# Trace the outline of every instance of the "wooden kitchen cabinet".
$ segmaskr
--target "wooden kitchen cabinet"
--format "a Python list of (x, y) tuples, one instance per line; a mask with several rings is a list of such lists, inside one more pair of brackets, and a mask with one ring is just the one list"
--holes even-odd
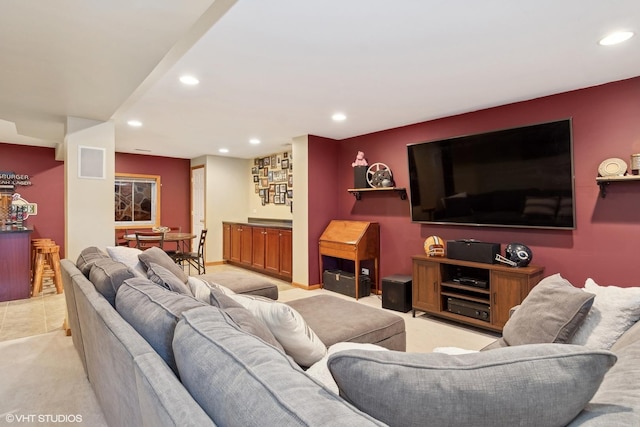
[(288, 228), (225, 222), (223, 226), (223, 255), (228, 252), (229, 256), (223, 257), (225, 261), (231, 264), (249, 269), (288, 281), (292, 280), (292, 230)]

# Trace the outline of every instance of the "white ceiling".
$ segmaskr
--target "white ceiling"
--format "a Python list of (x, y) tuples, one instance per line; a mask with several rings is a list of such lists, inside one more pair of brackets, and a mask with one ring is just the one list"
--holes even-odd
[[(286, 0), (55, 0), (0, 0), (0, 141), (51, 147), (63, 140), (66, 116), (116, 122), (116, 151), (185, 158), (218, 154), (218, 148), (229, 148), (228, 157), (252, 158), (284, 150), (294, 137), (309, 134), (338, 139), (633, 77), (640, 76), (640, 0), (456, 0), (334, 0), (312, 1)], [(597, 43), (602, 36), (619, 29), (635, 31), (637, 36), (619, 46), (603, 47)], [(200, 85), (188, 88), (177, 81), (182, 73), (191, 73), (200, 79)], [(339, 110), (347, 115), (347, 121), (334, 123), (330, 116)], [(144, 122), (140, 129), (125, 125), (130, 118)], [(249, 138), (260, 138), (260, 146), (249, 145)]]

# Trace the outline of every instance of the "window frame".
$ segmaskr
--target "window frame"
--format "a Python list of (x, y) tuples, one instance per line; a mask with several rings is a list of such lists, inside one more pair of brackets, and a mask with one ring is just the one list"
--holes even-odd
[[(116, 173), (114, 183), (114, 221), (116, 229), (137, 228), (151, 228), (160, 226), (161, 210), (160, 208), (161, 204), (160, 192), (161, 186), (161, 179), (160, 175), (137, 174), (125, 173)], [(119, 182), (128, 182), (132, 183), (139, 182), (147, 182), (152, 184), (152, 219), (149, 221), (119, 221), (115, 220), (116, 216), (115, 203), (115, 188)]]

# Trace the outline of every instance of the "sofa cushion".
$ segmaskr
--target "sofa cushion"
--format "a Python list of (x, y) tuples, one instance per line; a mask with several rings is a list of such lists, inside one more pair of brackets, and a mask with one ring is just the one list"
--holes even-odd
[(315, 333), (307, 324), (301, 315), (294, 309), (288, 305), (259, 296), (236, 294), (229, 296), (246, 308), (255, 316), (265, 324), (285, 350), (286, 354), (290, 356), (301, 366), (309, 367), (322, 358), (326, 353), (327, 349), (325, 345)]
[(175, 327), (183, 312), (192, 308), (207, 306), (202, 302), (197, 300), (193, 297), (169, 291), (153, 283), (149, 279), (136, 278), (125, 281), (120, 288), (116, 297), (116, 308), (118, 312), (154, 349), (177, 374), (177, 369), (173, 355), (172, 344)]
[(146, 277), (146, 267), (139, 261), (138, 255), (143, 252), (140, 249), (126, 246), (108, 246), (106, 249), (110, 257), (115, 260), (121, 262), (129, 267), (136, 276), (141, 277)]
[(88, 278), (92, 266), (95, 261), (102, 259), (109, 258), (109, 255), (97, 247), (94, 246), (83, 249), (77, 259), (76, 264), (77, 268)]
[(617, 362), (608, 372), (598, 390), (582, 412), (571, 422), (570, 427), (581, 426), (595, 427), (600, 426), (604, 427), (615, 426), (640, 426), (640, 370), (639, 362), (640, 358), (640, 323), (636, 323), (624, 333), (610, 349), (618, 356)]
[(278, 287), (272, 281), (263, 275), (257, 274), (239, 269), (231, 269), (220, 271), (212, 272), (198, 276), (196, 276), (206, 281), (210, 284), (216, 284), (221, 285), (231, 290), (235, 293), (242, 294), (260, 295), (274, 300), (278, 300)]
[(231, 318), (242, 330), (260, 338), (267, 343), (275, 347), (284, 352), (282, 345), (277, 340), (265, 324), (259, 320), (247, 309), (229, 296), (223, 293), (223, 291), (217, 288), (212, 288), (210, 292), (210, 304), (221, 309), (227, 313)]
[(339, 342), (328, 347), (327, 354), (321, 359), (306, 370), (306, 374), (317, 380), (330, 390), (337, 394), (339, 393), (338, 387), (328, 368), (327, 363), (330, 356), (341, 351), (357, 349), (358, 350), (381, 351), (388, 351), (388, 349), (374, 344), (347, 342)]
[(125, 265), (110, 258), (105, 258), (94, 262), (89, 274), (89, 279), (93, 284), (98, 292), (113, 306), (115, 306), (115, 300), (118, 289), (125, 280), (135, 277), (131, 270)]
[(300, 313), (310, 327), (320, 338), (325, 345), (330, 346), (339, 342), (353, 342), (377, 344), (391, 350), (406, 351), (406, 343), (405, 323), (403, 318), (397, 314), (333, 295), (319, 295), (287, 302), (287, 304)]
[(147, 271), (147, 276), (149, 280), (171, 291), (191, 296), (193, 296), (188, 286), (184, 283), (170, 271), (162, 266), (154, 262), (150, 262)]
[(579, 327), (571, 341), (572, 344), (584, 345), (591, 348), (609, 349), (623, 333), (640, 319), (640, 287), (623, 288), (614, 286), (600, 286), (590, 278), (585, 281), (584, 291), (596, 294), (593, 306), (582, 325)]
[(174, 260), (163, 250), (158, 247), (151, 247), (143, 251), (138, 256), (139, 260), (148, 268), (152, 262), (160, 265), (167, 269), (177, 277), (184, 283), (186, 284), (189, 276), (184, 271), (180, 265), (176, 264)]
[[(328, 366), (340, 390), (340, 395), (360, 409), (378, 419), (391, 425), (414, 426), (427, 424), (433, 426), (469, 425), (471, 419), (474, 426), (565, 426), (584, 408), (598, 388), (606, 372), (616, 362), (616, 356), (609, 351), (592, 350), (579, 346), (551, 344), (532, 344), (454, 356), (436, 353), (427, 354), (349, 350), (334, 354), (329, 358)], [(402, 405), (388, 396), (398, 396), (402, 401)]]
[(216, 307), (205, 307), (186, 311), (177, 325), (173, 344), (174, 352), (182, 383), (194, 398), (218, 426), (369, 426), (381, 424), (348, 404), (307, 375), (284, 354), (256, 337), (241, 330), (229, 316)]
[(175, 426), (184, 427), (215, 427), (214, 423), (199, 405), (193, 399), (188, 392), (179, 382), (175, 375), (160, 358), (157, 353), (152, 352), (137, 356), (134, 360), (137, 391), (142, 417), (142, 427)]
[(577, 288), (558, 274), (554, 274), (541, 280), (532, 290), (509, 319), (503, 329), (503, 338), (508, 345), (516, 345), (540, 343), (565, 343), (569, 341), (586, 316), (593, 303), (594, 295)]

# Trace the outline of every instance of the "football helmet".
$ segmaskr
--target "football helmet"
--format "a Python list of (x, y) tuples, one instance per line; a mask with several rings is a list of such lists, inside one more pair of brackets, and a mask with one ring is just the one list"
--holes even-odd
[(523, 244), (514, 242), (508, 244), (505, 249), (505, 256), (496, 255), (496, 260), (505, 264), (515, 267), (524, 267), (528, 265), (531, 261), (533, 256), (530, 248)]
[(444, 241), (440, 237), (436, 236), (429, 236), (424, 243), (424, 247), (425, 253), (429, 256), (437, 256), (444, 257), (445, 255)]

